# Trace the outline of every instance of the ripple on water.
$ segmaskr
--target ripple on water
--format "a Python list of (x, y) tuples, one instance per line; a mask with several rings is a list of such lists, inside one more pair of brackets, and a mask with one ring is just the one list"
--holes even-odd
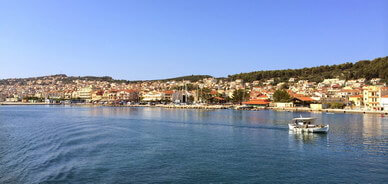
[[(6, 115), (0, 117), (0, 183), (112, 183), (139, 182), (148, 183), (157, 182), (200, 183), (217, 182), (275, 183), (290, 182), (307, 183), (311, 182), (344, 183), (382, 183), (387, 180), (387, 170), (388, 137), (387, 121), (373, 117), (360, 115), (342, 114), (330, 115), (330, 132), (326, 135), (304, 134), (296, 134), (288, 132), (287, 125), (289, 119), (298, 115), (290, 112), (254, 111), (256, 112), (223, 110), (215, 111), (179, 110), (167, 110), (152, 108), (140, 108), (133, 111), (129, 108), (86, 108), (34, 107), (0, 108), (1, 113)], [(329, 116), (324, 114), (313, 114), (319, 118)]]
[(74, 132), (68, 132), (68, 134), (62, 134), (61, 142), (56, 144), (56, 146), (49, 149), (44, 153), (45, 157), (41, 158), (38, 164), (35, 165), (34, 170), (38, 171), (38, 173), (44, 173), (39, 176), (39, 180), (46, 181), (57, 181), (67, 177), (68, 172), (75, 169), (81, 165), (91, 161), (94, 159), (99, 161), (99, 157), (98, 153), (101, 148), (113, 143), (110, 138), (110, 134), (103, 131), (102, 132), (95, 129), (94, 131), (86, 130), (88, 131), (81, 130)]

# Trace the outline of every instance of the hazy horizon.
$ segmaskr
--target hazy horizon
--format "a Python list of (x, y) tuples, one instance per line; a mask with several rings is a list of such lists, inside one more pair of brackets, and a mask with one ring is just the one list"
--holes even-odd
[(179, 1), (175, 0), (159, 1), (74, 1), (52, 1), (44, 0), (39, 2), (23, 1), (0, 2), (0, 79), (34, 77), (58, 74), (65, 74), (69, 76), (110, 76), (115, 79), (134, 80), (156, 80), (191, 75), (210, 75), (216, 77), (227, 77), (227, 75), (263, 70), (295, 69), (325, 65), (341, 64), (347, 62), (356, 62), (360, 60), (370, 60), (388, 55), (388, 27), (386, 22), (388, 2), (382, 0), (372, 1), (278, 1), (280, 2), (247, 0), (241, 1)]

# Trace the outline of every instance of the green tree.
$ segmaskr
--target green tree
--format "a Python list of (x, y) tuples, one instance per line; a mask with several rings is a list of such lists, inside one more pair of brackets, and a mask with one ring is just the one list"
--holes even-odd
[(190, 95), (187, 100), (189, 102), (187, 103), (192, 103), (194, 100), (194, 96)]
[(198, 94), (199, 92), (199, 98), (201, 102), (209, 102), (209, 101), (212, 97), (210, 93), (211, 91), (211, 89), (207, 88), (201, 88), (203, 89), (199, 89)]
[(283, 90), (279, 90), (275, 91), (275, 92), (273, 96), (274, 101), (277, 102), (289, 102), (291, 100), (291, 96), (289, 95), (287, 91)]
[(344, 103), (337, 102), (334, 102), (330, 103), (330, 108), (333, 109), (343, 109), (345, 105)]
[(280, 89), (289, 89), (289, 87), (288, 83), (284, 83), (286, 84), (281, 85)]
[(332, 78), (337, 77), (348, 80), (361, 78), (365, 78), (369, 80), (372, 78), (382, 78), (386, 83), (388, 80), (388, 56), (380, 58), (378, 58), (370, 61), (368, 60), (359, 61), (355, 63), (345, 63), (337, 65), (325, 65), (316, 67), (297, 69), (278, 70), (264, 71), (258, 71), (246, 73), (242, 73), (233, 75), (229, 75), (228, 78), (230, 80), (242, 79), (247, 82), (251, 82), (255, 80), (261, 80), (263, 81), (272, 78), (276, 79), (275, 83), (282, 82), (286, 82), (290, 77), (296, 78), (300, 80), (308, 80), (314, 82), (320, 82), (326, 78)]
[(249, 99), (249, 94), (246, 90), (242, 89), (237, 89), (239, 90), (235, 90), (233, 93), (232, 101), (236, 103), (240, 103), (241, 105), (241, 102), (246, 100)]

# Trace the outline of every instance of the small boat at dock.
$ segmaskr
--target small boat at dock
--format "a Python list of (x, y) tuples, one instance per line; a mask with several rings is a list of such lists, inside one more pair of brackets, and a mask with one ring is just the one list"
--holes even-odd
[(289, 129), (296, 132), (303, 132), (320, 133), (327, 133), (329, 129), (329, 125), (318, 124), (314, 124), (316, 118), (310, 117), (299, 117), (301, 118), (296, 118), (292, 119), (292, 123), (289, 124)]

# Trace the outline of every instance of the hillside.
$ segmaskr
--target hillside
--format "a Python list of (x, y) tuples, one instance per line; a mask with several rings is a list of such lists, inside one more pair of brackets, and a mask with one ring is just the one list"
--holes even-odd
[(186, 76), (171, 78), (159, 80), (162, 81), (169, 81), (173, 80), (177, 81), (186, 80), (193, 82), (195, 82), (199, 80), (201, 80), (205, 78), (210, 78), (213, 76), (207, 75), (188, 75), (190, 76)]
[(102, 81), (120, 83), (132, 83), (149, 81), (153, 82), (154, 81), (169, 81), (174, 80), (178, 81), (187, 80), (193, 82), (195, 82), (202, 79), (211, 77), (213, 76), (207, 75), (194, 75), (178, 77), (165, 79), (153, 80), (134, 81), (126, 80), (121, 80), (113, 79), (112, 77), (108, 76), (104, 76), (100, 77), (96, 76), (68, 76), (64, 74), (59, 74), (55, 75), (43, 76), (38, 77), (22, 78), (14, 78), (4, 79), (0, 80), (0, 85), (11, 85), (15, 84), (26, 85), (29, 81), (33, 81), (51, 79), (55, 77), (56, 81), (61, 81), (65, 83), (71, 83), (75, 80), (97, 81)]
[[(368, 79), (375, 78), (382, 78), (384, 82), (388, 82), (388, 56), (385, 57), (377, 58), (373, 60), (364, 60), (353, 63), (347, 63), (336, 65), (326, 65), (314, 67), (298, 69), (273, 70), (267, 71), (259, 71), (230, 75), (226, 78), (221, 79), (231, 80), (242, 79), (246, 82), (251, 82), (257, 80), (261, 81), (273, 78), (275, 79), (275, 83), (280, 82), (288, 81), (289, 78), (295, 78), (301, 80), (307, 80), (317, 82), (319, 82), (326, 78), (335, 78), (337, 77), (348, 80), (353, 79), (364, 78)], [(121, 83), (130, 83), (143, 82), (141, 81), (117, 80), (107, 76), (98, 77), (96, 76), (67, 76), (64, 74), (57, 74), (59, 75), (25, 78), (16, 78), (0, 80), (0, 84), (12, 85), (17, 83), (22, 85), (27, 83), (28, 81), (43, 80), (50, 78), (54, 78), (65, 83), (71, 83), (75, 80), (102, 81)], [(186, 80), (193, 82), (206, 78), (213, 77), (209, 75), (190, 75), (188, 76), (184, 76), (172, 78), (156, 80), (143, 80), (146, 81), (169, 81), (173, 80), (177, 81)]]
[(342, 79), (346, 79), (348, 80), (353, 79), (364, 78), (368, 79), (375, 78), (381, 78), (387, 82), (388, 80), (388, 56), (380, 58), (377, 58), (373, 60), (365, 60), (359, 61), (355, 63), (347, 63), (336, 65), (327, 65), (315, 67), (298, 69), (275, 70), (267, 71), (258, 71), (246, 73), (242, 73), (228, 76), (229, 80), (242, 79), (247, 82), (251, 82), (257, 80), (264, 80), (274, 78), (279, 82), (287, 81), (290, 78), (305, 79), (310, 81), (319, 82), (326, 78), (334, 78), (338, 77)]

